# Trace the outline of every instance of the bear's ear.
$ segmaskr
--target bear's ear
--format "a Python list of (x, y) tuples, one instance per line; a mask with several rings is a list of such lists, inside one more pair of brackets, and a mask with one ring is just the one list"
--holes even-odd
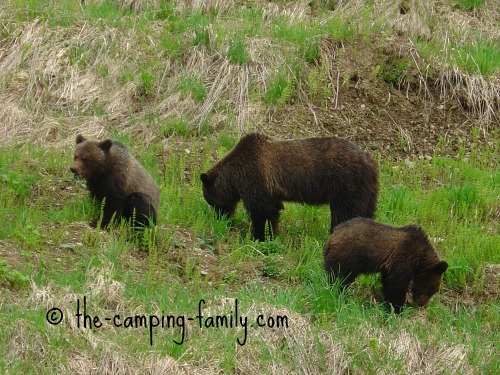
[(108, 152), (112, 145), (113, 141), (110, 139), (106, 139), (98, 143), (100, 149), (106, 152)]
[(212, 185), (213, 181), (213, 177), (212, 179), (207, 173), (201, 173), (200, 178), (202, 182), (205, 186), (209, 186)]
[(442, 274), (447, 270), (448, 266), (448, 265), (446, 261), (441, 261), (433, 267), (432, 271), (436, 274)]
[(83, 136), (84, 135), (78, 134), (76, 138), (76, 144), (79, 144), (85, 141), (87, 139)]

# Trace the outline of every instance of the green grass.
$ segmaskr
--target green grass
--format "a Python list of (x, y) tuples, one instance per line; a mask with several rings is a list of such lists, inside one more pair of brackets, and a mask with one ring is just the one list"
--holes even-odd
[(476, 40), (461, 46), (457, 46), (452, 49), (452, 59), (457, 62), (459, 66), (464, 68), (467, 71), (476, 73), (478, 72), (485, 76), (491, 75), (500, 69), (500, 42), (485, 40), (481, 37)]
[(462, 71), (487, 76), (492, 76), (499, 73), (500, 65), (500, 46), (498, 41), (482, 36), (472, 36), (465, 41), (456, 41), (452, 40), (445, 44), (442, 39), (433, 40), (429, 42), (415, 41), (419, 51), (426, 59), (441, 59), (447, 66), (456, 67)]
[(241, 65), (248, 61), (248, 54), (245, 48), (245, 43), (243, 37), (230, 38), (227, 52), (227, 56), (230, 61), (236, 64)]
[(452, 2), (453, 6), (460, 8), (467, 11), (472, 11), (476, 9), (479, 9), (485, 2), (485, 0), (456, 0)]
[(273, 105), (282, 106), (288, 102), (291, 98), (293, 94), (295, 89), (296, 79), (291, 72), (280, 72), (274, 78), (270, 80), (267, 90), (264, 94), (263, 98), (265, 103), (269, 105)]
[[(90, 315), (138, 314), (196, 315), (199, 301), (207, 301), (206, 314), (231, 314), (231, 305), (220, 307), (238, 298), (241, 314), (255, 319), (261, 314), (275, 322), (278, 316), (301, 317), (308, 324), (306, 334), (316, 352), (332, 349), (321, 338), (334, 327), (334, 339), (342, 338), (343, 351), (357, 353), (349, 367), (364, 372), (382, 368), (404, 372), (405, 361), (393, 354), (390, 344), (403, 330), (424, 347), (463, 345), (469, 348), (466, 362), (474, 368), (493, 369), (496, 361), (490, 357), (487, 343), (495, 340), (495, 330), (479, 330), (478, 326), (493, 326), (498, 318), (498, 305), (491, 302), (477, 302), (473, 311), (467, 308), (470, 297), (482, 301), (483, 289), (471, 287), (482, 282), (482, 269), (487, 264), (500, 264), (498, 222), (492, 221), (500, 189), (498, 166), (494, 162), (498, 149), (483, 148), (464, 159), (438, 157), (428, 160), (414, 159), (412, 163), (384, 161), (381, 165), (381, 194), (377, 215), (380, 221), (400, 225), (417, 222), (425, 228), (440, 254), (451, 265), (444, 278), (443, 291), (432, 299), (425, 319), (417, 319), (420, 311), (409, 309), (401, 319), (387, 315), (381, 306), (380, 283), (376, 276), (361, 278), (342, 296), (329, 287), (322, 266), (322, 248), (328, 234), (329, 208), (286, 203), (278, 235), (273, 242), (255, 243), (249, 239), (249, 219), (241, 206), (231, 220), (218, 220), (202, 198), (199, 174), (210, 162), (209, 153), (193, 154), (169, 154), (161, 173), (157, 173), (157, 149), (143, 149), (139, 158), (159, 183), (162, 189), (158, 239), (141, 249), (120, 228), (105, 234), (86, 227), (93, 208), (85, 193), (67, 174), (68, 157), (53, 150), (51, 159), (39, 158), (45, 151), (34, 146), (17, 150), (3, 149), (0, 156), (2, 210), (1, 214), (7, 226), (2, 230), (0, 240), (11, 249), (0, 265), (2, 283), (14, 289), (2, 297), (5, 313), (0, 317), (3, 341), (0, 347), (7, 357), (0, 362), (0, 368), (6, 371), (39, 372), (55, 370), (74, 346), (96, 360), (107, 353), (102, 345), (93, 355), (87, 337), (65, 324), (52, 328), (44, 319), (47, 307), (31, 301), (29, 311), (12, 296), (35, 295), (26, 281), (29, 276), (39, 288), (49, 288), (51, 304), (60, 304), (68, 315), (76, 310), (76, 298), (88, 297)], [(195, 323), (186, 321), (187, 337), (182, 345), (175, 344), (181, 337), (182, 327), (153, 330), (154, 347), (149, 346), (149, 330), (142, 328), (95, 330), (93, 334), (105, 340), (127, 344), (127, 353), (141, 356), (152, 350), (189, 363), (203, 361), (208, 351), (216, 352), (221, 367), (230, 373), (239, 365), (234, 356), (236, 339), (244, 337), (241, 328), (199, 328)], [(263, 372), (269, 362), (288, 364), (292, 368), (300, 365), (300, 348), (289, 341), (289, 353), (279, 354), (268, 337), (272, 328), (255, 326), (248, 328), (245, 350), (260, 350)], [(20, 357), (13, 357), (9, 342), (29, 339), (48, 349), (49, 356), (35, 350)], [(234, 137), (223, 135), (195, 141), (198, 149), (220, 148), (224, 153), (234, 145)], [(26, 159), (39, 160), (38, 173), (22, 163)], [(58, 191), (70, 185), (70, 192), (57, 198), (58, 206), (54, 205)], [(25, 333), (20, 338), (13, 326), (23, 327)], [(313, 363), (321, 368), (320, 361), (312, 358)], [(73, 230), (74, 222), (84, 222)], [(285, 332), (275, 327), (276, 335)], [(131, 146), (132, 140), (120, 139)]]
[(206, 88), (203, 82), (199, 77), (193, 76), (182, 76), (179, 85), (179, 90), (183, 96), (191, 96), (195, 101), (199, 102), (203, 102), (206, 96)]

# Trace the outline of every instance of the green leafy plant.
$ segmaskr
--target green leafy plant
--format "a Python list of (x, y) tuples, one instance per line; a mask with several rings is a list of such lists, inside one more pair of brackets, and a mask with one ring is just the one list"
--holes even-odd
[(29, 277), (17, 270), (13, 269), (6, 264), (6, 261), (0, 259), (0, 280), (4, 280), (8, 282), (12, 286), (25, 286), (29, 281)]

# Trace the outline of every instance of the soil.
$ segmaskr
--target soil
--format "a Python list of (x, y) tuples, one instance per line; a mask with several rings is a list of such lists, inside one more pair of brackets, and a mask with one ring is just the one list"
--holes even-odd
[[(392, 36), (384, 40), (379, 40), (372, 43), (356, 42), (349, 44), (335, 45), (327, 41), (322, 47), (323, 52), (335, 59), (329, 59), (330, 69), (334, 77), (326, 106), (322, 102), (315, 106), (292, 106), (283, 111), (277, 111), (272, 117), (273, 121), (265, 127), (268, 132), (287, 138), (298, 133), (304, 136), (312, 134), (328, 134), (346, 138), (368, 149), (374, 150), (387, 157), (407, 157), (412, 156), (429, 157), (434, 155), (438, 144), (440, 154), (455, 155), (459, 145), (469, 149), (475, 144), (471, 136), (471, 128), (477, 123), (457, 101), (443, 99), (438, 85), (432, 77), (424, 78), (415, 62), (420, 66), (425, 65), (406, 38)], [(391, 68), (396, 69), (400, 61), (410, 61), (403, 78), (390, 81)], [(483, 132), (481, 141), (488, 141), (487, 132)], [(385, 74), (390, 77), (381, 77), (376, 75)], [(390, 70), (384, 73), (376, 70)]]

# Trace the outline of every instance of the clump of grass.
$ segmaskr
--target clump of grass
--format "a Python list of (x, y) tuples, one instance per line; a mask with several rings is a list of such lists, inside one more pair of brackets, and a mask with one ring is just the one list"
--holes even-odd
[(485, 2), (485, 0), (454, 0), (452, 3), (453, 6), (460, 8), (467, 11), (471, 11), (479, 9)]
[(197, 102), (202, 102), (206, 97), (206, 86), (200, 78), (196, 76), (184, 76), (180, 78), (179, 86), (179, 90), (182, 96), (190, 96)]
[(7, 265), (6, 261), (0, 259), (0, 284), (4, 280), (12, 286), (23, 286), (27, 285), (29, 281), (29, 277), (28, 277), (18, 270), (14, 269)]
[(313, 100), (326, 102), (330, 96), (332, 90), (331, 89), (329, 73), (327, 64), (323, 64), (322, 66), (316, 66), (312, 68), (309, 72), (307, 76), (307, 85), (309, 97)]
[(282, 261), (280, 256), (272, 255), (266, 256), (268, 257), (263, 258), (263, 266), (262, 271), (264, 276), (272, 278), (278, 278), (282, 275), (283, 271), (283, 266)]
[(0, 181), (5, 185), (6, 189), (4, 190), (5, 194), (12, 195), (19, 200), (23, 201), (29, 198), (34, 187), (38, 179), (36, 175), (32, 173), (25, 174), (15, 170), (7, 169), (0, 167)]
[(480, 203), (478, 191), (476, 185), (465, 183), (458, 186), (453, 186), (448, 187), (447, 192), (447, 199), (449, 203), (452, 210), (460, 217), (468, 217), (472, 214), (474, 214), (470, 211)]
[(477, 39), (479, 40), (459, 46), (451, 47), (450, 59), (456, 63), (461, 68), (470, 73), (479, 73), (484, 76), (489, 76), (499, 71), (500, 69), (500, 42), (497, 41)]
[(235, 38), (231, 38), (227, 50), (227, 56), (229, 60), (233, 63), (240, 65), (245, 64), (248, 60), (248, 53), (246, 49), (244, 40), (242, 36), (236, 36)]
[(116, 3), (108, 1), (101, 1), (103, 2), (92, 3), (88, 5), (83, 8), (89, 16), (93, 18), (98, 19), (116, 20), (122, 17), (128, 13), (130, 13), (119, 7), (120, 6)]
[(173, 33), (169, 31), (165, 31), (163, 35), (160, 38), (160, 47), (167, 57), (174, 59), (178, 58), (182, 55), (185, 48), (184, 44), (182, 40), (183, 34)]
[(408, 188), (403, 185), (397, 185), (389, 188), (385, 196), (388, 196), (388, 200), (387, 204), (383, 204), (383, 208), (384, 214), (389, 222), (394, 222), (397, 217), (405, 216), (406, 212), (405, 205), (408, 199)]
[(208, 28), (205, 26), (199, 26), (194, 28), (194, 37), (192, 43), (192, 45), (197, 46), (203, 46), (208, 47), (210, 44), (210, 34)]
[(142, 68), (139, 73), (139, 78), (142, 90), (142, 95), (144, 96), (148, 96), (154, 93), (155, 81), (156, 78), (152, 72), (145, 68)]
[(296, 82), (294, 77), (290, 74), (285, 72), (281, 72), (270, 80), (266, 91), (264, 95), (264, 100), (266, 104), (271, 105), (282, 106), (289, 102), (293, 94), (295, 87)]
[(409, 62), (404, 58), (402, 58), (388, 64), (380, 64), (375, 67), (374, 73), (377, 78), (381, 78), (383, 80), (387, 83), (397, 87), (399, 87), (408, 80), (409, 70)]

